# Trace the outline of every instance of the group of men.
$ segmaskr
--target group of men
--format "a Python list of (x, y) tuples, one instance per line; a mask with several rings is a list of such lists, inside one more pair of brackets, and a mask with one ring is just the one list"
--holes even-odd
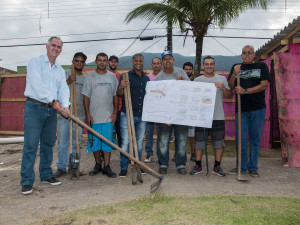
[[(214, 83), (217, 89), (212, 128), (191, 127), (174, 124), (156, 123), (157, 139), (156, 151), (158, 159), (160, 174), (167, 174), (169, 163), (169, 143), (173, 132), (175, 137), (175, 162), (178, 173), (184, 176), (187, 172), (186, 167), (187, 158), (186, 149), (186, 143), (189, 136), (192, 154), (191, 160), (196, 162), (189, 174), (194, 175), (202, 172), (202, 152), (205, 147), (208, 133), (211, 133), (215, 154), (215, 161), (213, 173), (222, 176), (226, 175), (220, 166), (224, 148), (225, 128), (225, 120), (223, 106), (223, 95), (231, 99), (233, 89), (242, 96), (242, 172), (249, 171), (250, 175), (258, 176), (257, 160), (265, 110), (264, 93), (270, 79), (268, 69), (264, 63), (254, 62), (254, 48), (249, 45), (243, 47), (242, 52), (243, 63), (234, 65), (230, 73), (227, 81), (225, 77), (215, 74), (215, 61), (213, 57), (208, 56), (204, 58), (202, 66), (204, 74), (194, 79), (193, 74), (193, 64), (188, 62), (183, 65), (183, 69), (173, 66), (175, 61), (172, 52), (165, 51), (159, 56), (152, 59), (153, 72), (147, 76), (143, 71), (144, 63), (144, 58), (142, 54), (138, 53), (132, 56), (132, 70), (128, 71), (128, 81), (124, 76), (117, 72), (118, 60), (116, 56), (109, 57), (104, 53), (97, 54), (95, 61), (97, 69), (85, 75), (83, 71), (87, 57), (83, 52), (77, 52), (73, 57), (71, 69), (64, 71), (56, 61), (56, 59), (62, 51), (63, 43), (59, 37), (51, 37), (46, 44), (47, 54), (31, 59), (27, 67), (26, 89), (24, 93), (26, 97), (25, 110), (24, 144), (21, 169), (21, 178), (22, 194), (28, 194), (32, 193), (35, 178), (34, 165), (38, 147), (40, 144), (40, 163), (39, 170), (41, 182), (57, 186), (61, 183), (57, 178), (67, 173), (68, 162), (67, 151), (69, 144), (69, 121), (68, 117), (70, 102), (70, 85), (75, 82), (76, 100), (78, 118), (90, 126), (104, 137), (116, 143), (116, 132), (119, 146), (127, 152), (129, 143), (124, 93), (124, 88), (129, 87), (131, 95), (133, 116), (135, 129), (139, 160), (141, 160), (144, 135), (146, 131), (145, 162), (151, 162), (153, 155), (153, 137), (154, 123), (142, 121), (142, 114), (146, 85), (148, 81), (173, 80), (184, 80), (188, 81)], [(117, 177), (110, 167), (110, 159), (113, 148), (93, 134), (88, 133), (87, 152), (94, 152), (95, 166), (88, 174), (92, 176), (101, 172), (111, 178)], [(119, 177), (126, 177), (129, 159), (120, 153), (120, 170)], [(56, 129), (57, 131), (57, 171), (53, 173), (51, 167), (53, 156), (52, 150), (56, 141)], [(80, 147), (83, 128), (78, 126), (78, 141)], [(248, 162), (248, 130), (250, 134), (250, 162)], [(241, 85), (237, 86), (236, 75), (240, 73)], [(73, 124), (72, 140), (75, 142), (75, 129)], [(237, 173), (237, 166), (228, 173), (233, 174)], [(72, 153), (76, 154), (75, 143), (73, 145)]]

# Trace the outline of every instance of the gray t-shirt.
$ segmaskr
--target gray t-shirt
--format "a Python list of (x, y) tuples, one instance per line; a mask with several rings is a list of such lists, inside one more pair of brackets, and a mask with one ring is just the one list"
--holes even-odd
[[(83, 103), (83, 96), (81, 93), (84, 81), (86, 75), (85, 74), (83, 75), (76, 75), (75, 88), (76, 86), (76, 98), (77, 114), (78, 118), (82, 121), (85, 121), (85, 113)], [(71, 69), (67, 69), (66, 71), (65, 69), (66, 81), (68, 78), (71, 74)], [(71, 90), (71, 84), (67, 86), (69, 86), (69, 90)], [(75, 115), (74, 111), (74, 107), (73, 106), (73, 110), (72, 114)], [(58, 113), (59, 117), (63, 117), (61, 116), (63, 115), (59, 114)]]
[(189, 79), (184, 70), (178, 67), (173, 67), (174, 71), (170, 74), (165, 73), (163, 70), (159, 73), (155, 79), (155, 81), (164, 80), (176, 80), (176, 77), (179, 76), (184, 76), (185, 80), (188, 80), (189, 82)]
[(102, 75), (98, 74), (95, 70), (86, 75), (82, 91), (81, 93), (89, 98), (90, 102), (89, 111), (93, 119), (95, 124), (111, 122), (111, 115), (114, 109), (113, 104), (113, 96), (117, 95), (118, 82), (116, 76), (112, 73), (108, 71)]
[[(219, 88), (217, 88), (217, 90), (215, 104), (213, 119), (214, 120), (225, 120), (223, 106), (223, 91)], [(223, 83), (223, 84), (226, 89), (230, 89), (227, 81), (225, 77), (220, 75), (215, 74), (213, 77), (209, 78), (208, 78), (203, 75), (198, 77), (194, 79), (195, 82), (199, 82), (214, 83), (219, 82)]]

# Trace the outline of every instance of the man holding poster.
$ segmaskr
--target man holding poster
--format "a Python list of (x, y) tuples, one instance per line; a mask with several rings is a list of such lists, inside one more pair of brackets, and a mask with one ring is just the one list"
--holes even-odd
[[(160, 123), (159, 126), (160, 131), (159, 142), (159, 148), (157, 153), (159, 165), (159, 174), (165, 174), (167, 173), (169, 158), (169, 145), (170, 137), (174, 129), (175, 138), (176, 142), (175, 151), (175, 162), (177, 170), (179, 174), (184, 175), (187, 173), (185, 167), (187, 159), (186, 152), (186, 144), (188, 132), (188, 126), (171, 124), (166, 124)], [(183, 69), (177, 67), (173, 67), (175, 60), (173, 56), (171, 51), (166, 51), (161, 54), (162, 62), (164, 69), (156, 77), (155, 81), (168, 80), (190, 80), (186, 74)]]

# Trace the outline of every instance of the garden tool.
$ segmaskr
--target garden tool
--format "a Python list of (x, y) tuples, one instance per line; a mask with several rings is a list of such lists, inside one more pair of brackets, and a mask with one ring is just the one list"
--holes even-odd
[[(131, 95), (129, 86), (128, 86), (124, 88), (124, 93), (126, 110), (127, 122), (128, 129), (129, 145), (130, 154), (135, 155), (135, 157), (138, 161), (138, 152), (136, 140), (136, 136), (134, 122), (132, 107)], [(143, 183), (143, 180), (140, 167), (132, 161), (131, 162), (131, 168), (132, 184), (136, 184), (136, 178), (139, 182)], [(128, 80), (129, 81), (128, 73), (124, 73), (124, 80)], [(133, 150), (134, 148), (134, 152), (133, 154)]]
[[(238, 173), (237, 180), (240, 181), (246, 181), (248, 180), (245, 176), (241, 174), (241, 98), (240, 94), (237, 94), (238, 102)], [(240, 75), (238, 72), (237, 77), (237, 86), (240, 86)]]
[(207, 145), (207, 137), (205, 127), (204, 130), (204, 135), (205, 147), (206, 161), (206, 169), (207, 167), (206, 177), (208, 175), (208, 171), (209, 169), (208, 164), (208, 160)]
[(147, 171), (153, 176), (158, 179), (155, 183), (151, 184), (150, 192), (152, 193), (153, 192), (159, 187), (164, 177), (160, 174), (156, 172), (149, 167), (143, 163), (141, 162), (130, 154), (125, 151), (118, 146), (107, 139), (90, 127), (83, 122), (81, 121), (73, 115), (69, 113), (62, 108), (61, 107), (61, 111), (66, 114), (69, 118), (76, 122), (80, 125), (85, 128), (99, 138), (111, 146), (115, 149), (116, 149), (121, 153), (123, 154), (131, 160), (133, 161)]

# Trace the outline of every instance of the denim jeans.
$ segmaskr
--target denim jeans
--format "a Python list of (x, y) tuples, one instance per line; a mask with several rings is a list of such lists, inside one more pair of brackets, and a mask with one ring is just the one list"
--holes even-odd
[(41, 181), (45, 181), (53, 176), (51, 166), (53, 158), (53, 148), (55, 144), (56, 138), (57, 117), (57, 113), (54, 109), (50, 108), (28, 101), (26, 101), (25, 104), (24, 127), (24, 144), (22, 157), (21, 170), (21, 185), (33, 185), (35, 179), (34, 166), (35, 161), (39, 144), (40, 142), (40, 151), (39, 153), (40, 157), (39, 172)]
[(168, 168), (169, 156), (169, 143), (170, 137), (174, 128), (175, 141), (176, 145), (175, 146), (175, 161), (176, 167), (177, 169), (184, 168), (185, 168), (186, 163), (187, 159), (186, 150), (186, 144), (188, 133), (188, 126), (176, 125), (168, 126), (165, 124), (159, 124), (160, 133), (159, 148), (157, 154), (160, 168)]
[[(138, 155), (140, 161), (141, 159), (142, 152), (143, 138), (145, 133), (146, 125), (147, 123), (141, 120), (141, 117), (134, 116), (134, 125), (135, 129), (137, 146), (138, 150)], [(121, 148), (128, 153), (129, 151), (129, 140), (128, 135), (127, 120), (125, 112), (121, 112), (120, 124), (121, 136), (122, 143)], [(122, 154), (120, 154), (120, 158), (121, 158), (120, 162), (120, 166), (121, 170), (127, 170), (128, 168), (128, 158)]]
[[(151, 122), (147, 122), (146, 129), (146, 140), (145, 149), (146, 153), (152, 156), (153, 156), (153, 135), (154, 127), (155, 123)], [(156, 147), (158, 153), (159, 145), (159, 134), (160, 136), (159, 128), (158, 124), (156, 124), (156, 128), (157, 136)]]
[[(57, 159), (56, 164), (58, 169), (65, 171), (68, 166), (68, 161), (69, 133), (69, 120), (59, 115), (58, 119), (57, 136)], [(75, 123), (73, 123), (72, 128), (72, 151), (74, 158), (76, 155), (76, 149), (75, 128)], [(78, 127), (78, 136), (79, 152), (79, 156), (80, 154), (80, 149), (82, 137), (83, 129), (79, 124)]]
[[(260, 146), (261, 136), (264, 125), (265, 117), (265, 109), (255, 111), (247, 112), (241, 112), (241, 171), (244, 172), (254, 170), (258, 170), (258, 158)], [(238, 167), (238, 119), (235, 120), (236, 140), (237, 158), (236, 163), (236, 167)], [(250, 136), (250, 158), (248, 161), (248, 133)], [(238, 114), (236, 112), (236, 118), (238, 118)]]

